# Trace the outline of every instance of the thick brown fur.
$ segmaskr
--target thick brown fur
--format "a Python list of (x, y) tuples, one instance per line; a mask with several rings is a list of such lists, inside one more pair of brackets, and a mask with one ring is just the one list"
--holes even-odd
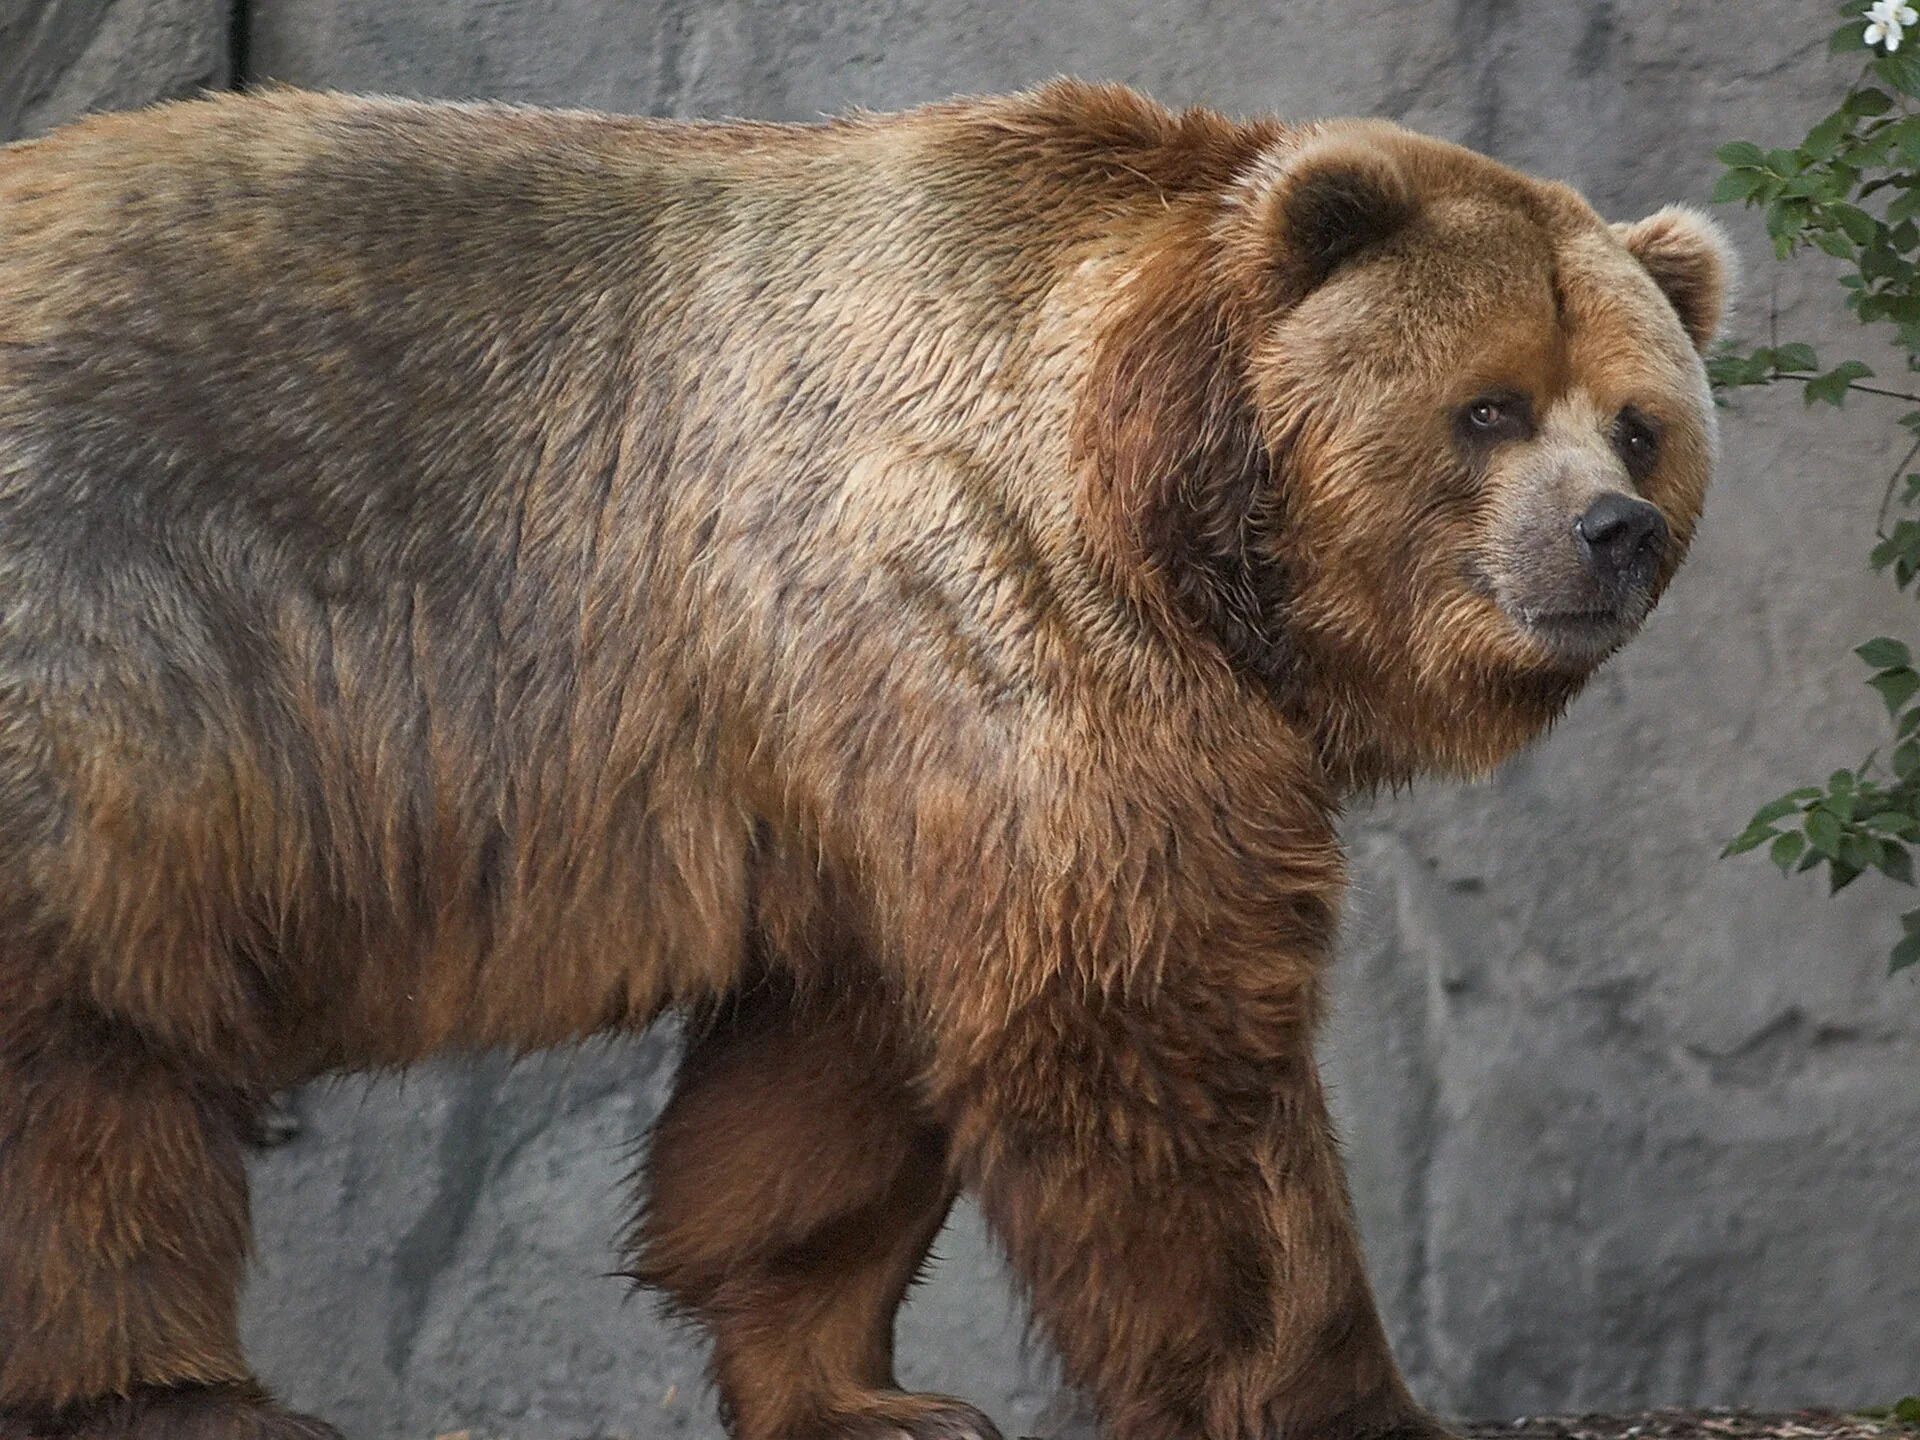
[[(1606, 600), (1635, 624), (1677, 566), (1699, 511), (1713, 445), (1697, 354), (1720, 311), (1719, 248), (1684, 216), (1613, 234), (1573, 193), (1385, 124), (1287, 127), (1165, 111), (1124, 90), (1061, 83), (1031, 94), (790, 128), (267, 93), (103, 118), (0, 152), (0, 1434), (265, 1439), (321, 1433), (254, 1390), (234, 1322), (248, 1233), (242, 1147), (263, 1096), (311, 1077), (483, 1046), (542, 1047), (695, 1012), (683, 1083), (657, 1134), (633, 1267), (712, 1331), (722, 1406), (741, 1440), (987, 1435), (964, 1404), (894, 1389), (890, 1323), (957, 1188), (977, 1194), (1051, 1338), (1116, 1440), (1423, 1434), (1369, 1298), (1311, 1046), (1344, 870), (1334, 827), (1343, 796), (1425, 770), (1482, 771), (1547, 726), (1619, 635), (1591, 604), (1563, 611), (1568, 486), (1626, 492), (1614, 414), (1650, 412), (1662, 447), (1634, 487), (1665, 517), (1657, 575)], [(1525, 391), (1539, 424), (1510, 443), (1461, 439), (1459, 413), (1485, 385)]]

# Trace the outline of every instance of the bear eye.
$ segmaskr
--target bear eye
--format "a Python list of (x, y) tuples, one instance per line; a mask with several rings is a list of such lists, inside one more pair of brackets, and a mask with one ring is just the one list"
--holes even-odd
[(1498, 392), (1479, 396), (1459, 409), (1455, 416), (1456, 428), (1462, 439), (1471, 446), (1479, 447), (1509, 439), (1526, 438), (1533, 430), (1529, 404), (1525, 397), (1511, 392)]
[(1635, 407), (1629, 406), (1621, 411), (1614, 422), (1612, 439), (1615, 448), (1630, 472), (1636, 478), (1642, 477), (1652, 469), (1658, 457), (1659, 431), (1654, 422)]

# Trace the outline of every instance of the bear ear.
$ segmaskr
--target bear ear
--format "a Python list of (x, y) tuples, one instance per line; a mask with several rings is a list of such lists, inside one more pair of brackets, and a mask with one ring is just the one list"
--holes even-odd
[(1714, 221), (1687, 207), (1669, 206), (1636, 222), (1613, 224), (1614, 234), (1647, 271), (1673, 307), (1697, 350), (1704, 352), (1717, 334), (1735, 269), (1734, 253), (1723, 231)]
[(1413, 184), (1398, 156), (1383, 141), (1398, 133), (1397, 128), (1369, 121), (1320, 130), (1292, 149), (1272, 151), (1249, 179), (1254, 240), (1285, 304), (1295, 302), (1321, 284), (1345, 262), (1390, 238), (1414, 216), (1418, 207)]

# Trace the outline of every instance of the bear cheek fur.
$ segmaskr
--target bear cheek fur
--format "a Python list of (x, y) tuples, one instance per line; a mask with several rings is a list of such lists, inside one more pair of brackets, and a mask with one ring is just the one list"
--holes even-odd
[[(1386, 308), (1377, 296), (1404, 288), (1380, 273), (1398, 261), (1390, 256), (1357, 267), (1275, 327), (1253, 363), (1265, 429), (1278, 440), (1285, 526), (1271, 541), (1290, 582), (1289, 632), (1313, 678), (1308, 718), (1320, 731), (1322, 751), (1340, 784), (1358, 786), (1398, 782), (1423, 771), (1480, 774), (1533, 737), (1557, 715), (1578, 688), (1578, 678), (1540, 671), (1537, 652), (1487, 596), (1476, 575), (1491, 518), (1486, 476), (1475, 471), (1452, 437), (1451, 413), (1478, 385), (1536, 383), (1544, 363), (1540, 315), (1471, 302)], [(1551, 300), (1541, 285), (1541, 308), (1551, 316)]]

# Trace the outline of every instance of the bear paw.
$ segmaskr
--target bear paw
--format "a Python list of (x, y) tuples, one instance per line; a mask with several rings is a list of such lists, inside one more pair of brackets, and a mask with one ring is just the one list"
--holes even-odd
[(878, 1401), (870, 1408), (839, 1417), (822, 1432), (821, 1440), (1003, 1440), (999, 1431), (983, 1413), (961, 1401), (942, 1396), (922, 1395), (895, 1395)]

